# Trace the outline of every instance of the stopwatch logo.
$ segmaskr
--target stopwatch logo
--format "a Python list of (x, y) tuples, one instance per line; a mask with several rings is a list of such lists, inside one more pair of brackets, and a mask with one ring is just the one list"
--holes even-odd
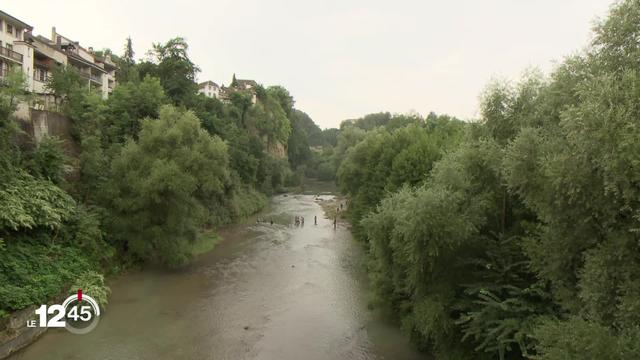
[[(85, 334), (91, 331), (98, 325), (100, 318), (100, 308), (97, 302), (91, 297), (87, 295), (83, 295), (82, 290), (78, 290), (77, 295), (72, 295), (66, 298), (62, 304), (55, 304), (50, 306), (42, 305), (35, 310), (35, 314), (39, 316), (39, 327), (64, 327), (70, 332), (76, 334)], [(36, 327), (36, 321), (32, 320), (26, 324), (30, 327)], [(50, 319), (47, 315), (53, 315)]]

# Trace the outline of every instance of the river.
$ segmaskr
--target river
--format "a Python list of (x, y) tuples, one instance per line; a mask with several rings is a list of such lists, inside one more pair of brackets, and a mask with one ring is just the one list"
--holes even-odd
[[(376, 359), (409, 360), (426, 358), (414, 351), (398, 329), (367, 308), (367, 283), (362, 264), (363, 256), (361, 246), (353, 240), (347, 224), (342, 223), (334, 230), (332, 221), (324, 218), (322, 208), (312, 195), (290, 195), (274, 196), (266, 209), (256, 216), (274, 220), (274, 224), (256, 222), (256, 217), (221, 230), (222, 240), (214, 250), (197, 258), (192, 265), (179, 271), (147, 270), (126, 274), (110, 282), (112, 293), (109, 304), (96, 329), (85, 335), (74, 335), (64, 330), (50, 330), (32, 345), (13, 356), (11, 360), (52, 359), (144, 359), (155, 360), (196, 359), (260, 359), (289, 360), (338, 359)], [(298, 227), (291, 224), (294, 215), (304, 216), (306, 225)], [(318, 217), (318, 226), (313, 223), (314, 215)]]

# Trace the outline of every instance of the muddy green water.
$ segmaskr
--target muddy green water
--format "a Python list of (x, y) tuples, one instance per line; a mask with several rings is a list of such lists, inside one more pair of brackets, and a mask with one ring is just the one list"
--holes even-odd
[[(147, 359), (151, 360), (198, 359), (264, 359), (287, 360), (340, 359), (372, 359), (409, 360), (426, 358), (413, 350), (398, 329), (367, 309), (367, 281), (361, 265), (363, 255), (360, 245), (354, 241), (346, 224), (342, 224), (334, 231), (332, 221), (325, 219), (318, 201), (311, 195), (282, 195), (272, 198), (267, 209), (257, 216), (274, 220), (274, 224), (256, 223), (256, 217), (221, 230), (223, 239), (213, 251), (200, 257), (188, 268), (175, 272), (147, 270), (119, 277), (110, 284), (113, 292), (108, 307), (96, 329), (87, 335), (74, 335), (62, 330), (50, 330), (35, 343), (13, 356), (11, 360), (52, 359)], [(305, 216), (305, 226), (297, 227), (291, 224), (295, 215)], [(314, 225), (313, 217), (318, 216), (318, 226)]]

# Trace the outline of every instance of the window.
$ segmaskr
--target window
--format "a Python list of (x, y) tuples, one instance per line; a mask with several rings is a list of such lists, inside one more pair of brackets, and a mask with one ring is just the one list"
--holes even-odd
[(37, 68), (33, 70), (35, 74), (34, 77), (35, 79), (41, 82), (46, 82), (47, 78), (47, 70), (41, 68)]
[(8, 35), (9, 34), (13, 34), (13, 26), (11, 24), (7, 24), (6, 27)]
[(6, 48), (10, 50), (13, 50), (13, 45), (11, 44), (6, 44)]

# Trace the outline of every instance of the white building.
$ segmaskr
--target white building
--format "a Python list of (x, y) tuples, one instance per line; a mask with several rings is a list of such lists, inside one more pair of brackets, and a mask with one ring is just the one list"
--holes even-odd
[(50, 41), (48, 45), (59, 51), (64, 53), (67, 57), (67, 64), (72, 66), (77, 69), (80, 75), (87, 81), (87, 85), (91, 91), (98, 92), (105, 100), (115, 85), (115, 72), (117, 68), (108, 55), (101, 57), (95, 55), (92, 47), (85, 49), (79, 43), (59, 34), (53, 26)]
[(203, 94), (206, 96), (210, 98), (219, 98), (220, 90), (220, 86), (214, 82), (212, 81), (206, 81), (204, 82), (199, 84), (198, 94), (199, 93)]
[(57, 65), (63, 66), (67, 66), (68, 63), (66, 54), (58, 49), (50, 45), (50, 41), (48, 39), (41, 36), (34, 36), (28, 33), (30, 45), (33, 47), (34, 58), (33, 63), (34, 67), (32, 83), (30, 90), (38, 94), (46, 94), (47, 90), (45, 86), (50, 74), (52, 68)]
[[(24, 73), (30, 75), (33, 68), (33, 50), (29, 43), (25, 41), (25, 35), (32, 31), (33, 27), (16, 18), (4, 12), (0, 11), (0, 77), (5, 77), (11, 68), (18, 67), (22, 69)], [(30, 85), (33, 80), (29, 80)], [(31, 76), (26, 77), (31, 78)]]
[(98, 93), (105, 99), (112, 92), (115, 85), (115, 73), (117, 66), (112, 61), (109, 55), (103, 57), (95, 55), (92, 48), (84, 49), (79, 43), (61, 35), (53, 27), (50, 39), (32, 34), (33, 27), (0, 10), (0, 78), (6, 76), (9, 69), (18, 66), (27, 76), (27, 86), (26, 90), (38, 94), (47, 94), (46, 83), (52, 69), (56, 65), (73, 66), (85, 80), (89, 89)]

